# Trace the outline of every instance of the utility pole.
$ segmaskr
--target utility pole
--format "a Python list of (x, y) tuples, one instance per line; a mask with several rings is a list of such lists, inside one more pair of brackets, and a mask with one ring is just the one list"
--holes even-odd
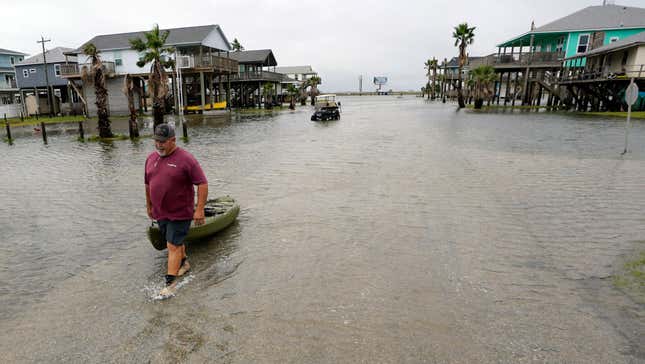
[(362, 79), (363, 79), (362, 75), (359, 75), (359, 96), (363, 95), (362, 94)]
[(41, 34), (41, 40), (36, 43), (41, 43), (42, 47), (43, 55), (43, 61), (47, 92), (47, 101), (49, 105), (49, 116), (51, 117), (53, 114), (53, 95), (50, 96), (51, 92), (48, 77), (48, 72), (47, 65), (45, 48), (44, 43), (52, 41), (49, 39), (45, 40), (43, 36)]

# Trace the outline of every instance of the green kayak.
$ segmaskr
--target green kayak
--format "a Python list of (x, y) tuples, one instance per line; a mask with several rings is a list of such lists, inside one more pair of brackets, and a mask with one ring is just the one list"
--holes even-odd
[[(234, 199), (228, 196), (212, 199), (207, 201), (205, 208), (205, 224), (196, 227), (192, 221), (191, 226), (185, 241), (188, 243), (193, 242), (214, 234), (230, 225), (235, 220), (239, 213), (240, 208)], [(148, 237), (155, 249), (160, 250), (166, 249), (166, 240), (161, 236), (159, 228), (156, 221), (148, 228)]]

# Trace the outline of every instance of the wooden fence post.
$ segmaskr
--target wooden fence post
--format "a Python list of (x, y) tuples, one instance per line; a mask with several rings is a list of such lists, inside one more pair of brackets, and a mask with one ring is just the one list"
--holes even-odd
[(85, 140), (84, 135), (83, 121), (79, 121), (79, 137), (81, 141), (83, 141)]
[(47, 136), (46, 132), (45, 123), (43, 122), (41, 122), (41, 128), (42, 136), (44, 144), (47, 144)]
[(10, 145), (12, 142), (12, 138), (11, 133), (10, 126), (5, 113), (4, 115), (5, 127), (6, 125), (7, 138)]

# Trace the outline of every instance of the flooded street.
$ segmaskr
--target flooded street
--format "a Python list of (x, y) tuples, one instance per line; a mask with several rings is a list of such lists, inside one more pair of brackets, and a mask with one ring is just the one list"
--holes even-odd
[[(645, 123), (637, 121), (630, 132), (630, 152), (623, 157), (624, 120), (561, 114), (456, 112), (453, 104), (429, 103), (415, 97), (342, 97), (342, 120), (323, 123), (310, 122), (310, 106), (270, 113), (190, 118), (189, 142), (177, 141), (198, 158), (209, 180), (210, 197), (229, 194), (242, 205), (237, 223), (208, 241), (187, 248), (193, 270), (174, 299), (151, 301), (165, 274), (166, 252), (156, 251), (148, 241), (142, 165), (153, 148), (152, 140), (78, 143), (72, 131), (50, 132), (48, 146), (28, 130), (18, 131), (14, 145), (0, 144), (3, 159), (0, 214), (0, 327), (0, 350), (6, 363), (465, 363), (645, 363), (645, 301), (640, 293), (619, 288), (612, 277), (645, 248)], [(121, 133), (126, 122), (114, 123)]]

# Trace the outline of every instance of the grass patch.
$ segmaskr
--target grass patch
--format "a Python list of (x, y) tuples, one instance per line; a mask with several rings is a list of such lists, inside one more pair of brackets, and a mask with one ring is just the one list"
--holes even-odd
[(624, 264), (621, 274), (617, 274), (612, 277), (614, 285), (632, 295), (641, 303), (645, 303), (645, 251), (643, 251), (634, 259)]
[(94, 135), (87, 138), (86, 139), (87, 141), (92, 142), (108, 142), (122, 140), (128, 140), (130, 139), (128, 135), (116, 134), (113, 137), (109, 138), (101, 138), (100, 136)]
[(65, 123), (84, 121), (86, 117), (82, 116), (59, 116), (50, 118), (48, 117), (40, 117), (37, 119), (34, 117), (29, 117), (22, 120), (19, 118), (11, 118), (7, 120), (11, 126), (21, 126), (40, 125), (41, 121), (46, 124)]
[[(602, 116), (607, 117), (618, 117), (624, 119), (626, 119), (627, 115), (627, 112), (612, 112), (606, 111), (608, 112), (580, 112), (577, 114), (584, 115)], [(645, 119), (645, 111), (632, 111), (631, 116), (631, 118), (636, 119)]]
[[(57, 116), (53, 117), (41, 116), (37, 119), (35, 116), (27, 117), (22, 120), (19, 118), (8, 118), (7, 120), (11, 126), (15, 126), (18, 127), (23, 126), (40, 125), (41, 121), (47, 124), (74, 123), (81, 121), (95, 121), (99, 120), (95, 117), (91, 118), (86, 118), (81, 115), (76, 116)], [(129, 119), (129, 116), (110, 116), (109, 119), (112, 120), (125, 120)], [(144, 118), (147, 116), (139, 116), (139, 118)]]

